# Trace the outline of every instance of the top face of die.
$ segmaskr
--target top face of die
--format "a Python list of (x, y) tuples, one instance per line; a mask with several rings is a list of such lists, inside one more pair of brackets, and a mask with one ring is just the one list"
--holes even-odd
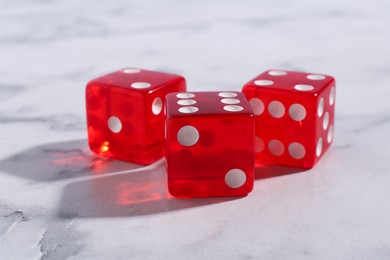
[(125, 88), (131, 90), (145, 91), (149, 92), (162, 87), (166, 84), (179, 80), (185, 79), (179, 75), (160, 72), (152, 71), (136, 68), (126, 68), (100, 77), (89, 82), (89, 84), (101, 84), (105, 85)]
[(260, 75), (253, 79), (244, 86), (247, 87), (252, 87), (286, 91), (291, 92), (300, 93), (315, 94), (320, 92), (334, 82), (334, 78), (330, 76), (322, 74), (307, 73), (301, 72), (297, 72), (281, 70), (268, 70)]
[(244, 95), (240, 92), (224, 91), (219, 92), (205, 92), (171, 93), (166, 96), (167, 114), (170, 117), (185, 117), (192, 116), (215, 115), (223, 115), (232, 116), (236, 115), (243, 116), (253, 116), (252, 110)]

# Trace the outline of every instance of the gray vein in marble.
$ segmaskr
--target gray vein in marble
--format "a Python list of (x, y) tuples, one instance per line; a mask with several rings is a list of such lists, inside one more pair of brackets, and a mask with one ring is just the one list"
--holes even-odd
[(15, 85), (9, 84), (11, 85), (5, 84), (0, 84), (0, 101), (10, 98), (11, 98), (24, 90), (24, 87), (21, 85)]
[(15, 227), (21, 221), (28, 221), (28, 220), (27, 216), (22, 212), (24, 211), (16, 210), (12, 210), (4, 205), (0, 204), (0, 214), (1, 218), (6, 219), (5, 226), (3, 221), (0, 231), (0, 241), (7, 235), (12, 232), (12, 231)]
[(389, 115), (377, 116), (376, 116), (369, 121), (366, 125), (354, 130), (353, 132), (357, 134), (368, 131), (376, 129), (376, 128), (385, 127), (390, 123), (390, 113)]
[(34, 124), (39, 123), (43, 124), (48, 125), (50, 129), (61, 131), (76, 131), (85, 129), (85, 120), (82, 120), (79, 115), (69, 114), (62, 114), (46, 116), (27, 117), (13, 116), (6, 116), (0, 114), (0, 124), (15, 124), (19, 123), (26, 124)]
[(52, 259), (64, 259), (77, 256), (83, 249), (83, 240), (86, 236), (78, 232), (72, 227), (73, 221), (69, 221), (64, 223), (49, 224), (48, 228), (43, 231), (42, 238), (38, 241), (38, 246), (42, 255), (41, 254), (40, 260)]

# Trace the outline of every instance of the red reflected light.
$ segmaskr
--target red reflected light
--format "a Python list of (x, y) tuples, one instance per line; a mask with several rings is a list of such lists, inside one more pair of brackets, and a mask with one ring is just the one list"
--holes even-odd
[(146, 185), (140, 186), (136, 186), (136, 184), (130, 183), (123, 183), (119, 193), (116, 202), (116, 204), (121, 205), (130, 205), (139, 203), (143, 203), (162, 199), (162, 197), (160, 193), (152, 192), (156, 187), (155, 186), (157, 185), (153, 184)]

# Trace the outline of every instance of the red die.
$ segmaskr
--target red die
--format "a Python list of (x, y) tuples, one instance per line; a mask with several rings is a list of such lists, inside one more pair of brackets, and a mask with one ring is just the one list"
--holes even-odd
[(195, 92), (193, 93), (172, 93), (166, 96), (166, 107), (167, 111), (166, 126), (167, 153), (166, 157), (169, 192), (174, 196), (183, 197), (230, 196), (246, 195), (252, 190), (254, 182), (254, 117), (249, 104), (242, 93), (232, 92)]
[(288, 71), (271, 70), (263, 73), (246, 84), (243, 88), (243, 92), (253, 109), (255, 115), (256, 127), (255, 147), (257, 163), (273, 163), (306, 168), (312, 168), (327, 150), (332, 142), (333, 138), (335, 106), (335, 79), (330, 76)]
[(163, 156), (164, 139), (164, 112), (163, 114), (164, 100), (167, 93), (178, 91), (186, 91), (185, 79), (178, 75), (164, 73), (131, 68), (127, 68), (98, 78), (89, 82), (86, 88), (86, 98), (88, 133), (89, 144), (92, 151), (103, 157), (112, 158), (142, 164), (149, 164), (159, 159)]

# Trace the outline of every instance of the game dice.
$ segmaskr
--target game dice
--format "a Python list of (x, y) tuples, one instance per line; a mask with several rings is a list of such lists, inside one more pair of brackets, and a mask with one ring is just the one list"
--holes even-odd
[(88, 139), (91, 150), (102, 157), (118, 159), (139, 164), (149, 164), (159, 159), (163, 156), (163, 147), (165, 142), (164, 135), (164, 112), (165, 95), (171, 92), (186, 91), (186, 86), (185, 79), (181, 76), (177, 75), (134, 68), (126, 68), (90, 81), (87, 85), (86, 90), (86, 99), (88, 134)]
[(335, 108), (335, 81), (333, 77), (327, 75), (278, 70), (269, 70), (258, 76), (246, 84), (242, 91), (248, 100), (253, 109), (256, 123), (255, 144), (256, 163), (266, 163), (287, 165), (297, 167), (310, 168), (315, 165), (328, 149), (333, 140)]
[(236, 196), (247, 195), (253, 189), (254, 179), (254, 117), (251, 107), (241, 92), (193, 92), (191, 93), (171, 93), (166, 96), (166, 160), (169, 192), (174, 196), (183, 197)]

